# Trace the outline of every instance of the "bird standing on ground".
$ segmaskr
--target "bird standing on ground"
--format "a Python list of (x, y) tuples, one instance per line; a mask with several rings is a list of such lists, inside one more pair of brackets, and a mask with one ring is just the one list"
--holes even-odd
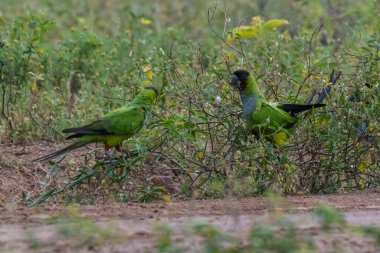
[(105, 144), (105, 148), (106, 150), (114, 146), (118, 151), (122, 150), (120, 146), (123, 141), (131, 137), (141, 129), (144, 125), (148, 111), (150, 111), (158, 94), (157, 90), (150, 86), (148, 86), (143, 88), (133, 100), (126, 105), (110, 112), (101, 118), (87, 125), (80, 127), (65, 129), (61, 132), (66, 133), (72, 133), (65, 139), (77, 139), (77, 141), (70, 145), (62, 149), (32, 161), (41, 161), (48, 160), (61, 155), (66, 154), (71, 151), (93, 142), (101, 142)]
[(246, 120), (247, 126), (252, 133), (258, 138), (263, 137), (268, 140), (273, 142), (281, 147), (285, 144), (292, 133), (295, 125), (300, 118), (299, 113), (316, 108), (325, 106), (325, 104), (292, 104), (274, 105), (267, 100), (257, 85), (253, 77), (248, 71), (242, 70), (236, 70), (231, 77), (231, 85), (239, 90), (241, 100), (243, 109), (243, 116)]

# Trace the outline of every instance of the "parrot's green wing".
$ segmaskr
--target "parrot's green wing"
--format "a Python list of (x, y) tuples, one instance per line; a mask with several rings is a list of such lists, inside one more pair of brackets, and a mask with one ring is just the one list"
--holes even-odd
[(264, 101), (258, 101), (255, 110), (252, 115), (252, 126), (250, 127), (260, 129), (259, 131), (265, 134), (270, 134), (275, 132), (282, 128), (290, 128), (294, 124), (296, 120), (290, 114), (283, 110)]
[(107, 114), (102, 118), (82, 127), (65, 129), (62, 133), (75, 133), (69, 136), (68, 139), (81, 137), (85, 136), (89, 138), (94, 137), (94, 141), (98, 141), (99, 137), (107, 138), (115, 135), (120, 136), (128, 136), (132, 135), (136, 132), (142, 127), (145, 120), (145, 115), (146, 111), (144, 108), (132, 105), (122, 107), (117, 109)]
[(265, 101), (259, 100), (257, 103), (256, 108), (252, 115), (252, 121), (251, 130), (258, 135), (264, 135), (265, 139), (273, 140), (276, 144), (280, 146), (286, 142), (293, 130), (294, 126), (300, 118), (294, 115), (304, 111), (319, 107), (326, 106), (323, 104), (303, 105), (291, 104), (286, 104), (278, 106), (273, 105)]
[(115, 133), (111, 132), (107, 129), (108, 122), (104, 120), (97, 120), (85, 126), (84, 126), (73, 128), (65, 129), (61, 132), (66, 133), (75, 133), (75, 134), (68, 136), (66, 139), (78, 138), (84, 135), (111, 135)]
[(105, 115), (103, 120), (106, 122), (106, 128), (109, 132), (113, 132), (116, 135), (132, 135), (143, 127), (145, 121), (146, 115), (146, 109), (143, 107), (133, 105), (127, 106), (119, 108)]

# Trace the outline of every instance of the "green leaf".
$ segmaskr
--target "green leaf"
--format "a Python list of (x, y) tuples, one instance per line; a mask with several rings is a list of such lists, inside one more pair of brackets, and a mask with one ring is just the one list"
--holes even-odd
[(82, 183), (85, 179), (89, 178), (95, 174), (97, 170), (97, 166), (95, 166), (89, 170), (85, 172), (83, 172), (77, 175), (70, 180), (66, 185), (68, 189), (71, 189), (76, 186)]
[(39, 205), (44, 202), (44, 201), (55, 193), (56, 189), (54, 188), (50, 189), (45, 191), (45, 192), (32, 202), (32, 204), (27, 207), (29, 208)]

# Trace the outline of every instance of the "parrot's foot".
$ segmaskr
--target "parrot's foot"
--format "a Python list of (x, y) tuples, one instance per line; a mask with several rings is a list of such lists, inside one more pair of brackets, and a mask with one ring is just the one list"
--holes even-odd
[(123, 154), (121, 155), (124, 156), (128, 158), (131, 157), (136, 156), (137, 152), (138, 151), (131, 151), (127, 149), (122, 149), (121, 145), (119, 144), (118, 144), (113, 147), (116, 149), (112, 149), (111, 146), (105, 146), (105, 152), (107, 157), (110, 158), (112, 157), (115, 151), (115, 150)]
[(119, 144), (118, 143), (115, 147), (115, 148), (118, 152), (122, 152), (121, 145)]

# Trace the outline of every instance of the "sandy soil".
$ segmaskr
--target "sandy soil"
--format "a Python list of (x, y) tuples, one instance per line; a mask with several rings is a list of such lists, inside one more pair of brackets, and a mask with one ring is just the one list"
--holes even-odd
[[(31, 163), (32, 160), (47, 154), (65, 146), (65, 142), (60, 144), (42, 141), (34, 144), (24, 145), (12, 145), (8, 143), (0, 143), (0, 206), (5, 203), (12, 204), (20, 202), (21, 198), (23, 192), (36, 192), (40, 187), (39, 182), (47, 181), (45, 177), (49, 167), (48, 163)], [(88, 149), (84, 148), (70, 153), (62, 164), (62, 176), (70, 172), (64, 168), (66, 167), (74, 165), (83, 159), (82, 155), (89, 151)]]
[[(63, 205), (50, 203), (46, 205), (34, 208), (27, 208), (19, 202), (22, 191), (32, 190), (39, 180), (43, 179), (46, 171), (41, 165), (25, 162), (28, 158), (38, 156), (57, 147), (49, 143), (43, 143), (38, 145), (21, 147), (1, 144), (0, 161), (0, 252), (158, 252), (155, 248), (157, 225), (164, 224), (176, 231), (174, 242), (193, 252), (199, 252), (200, 246), (200, 238), (190, 233), (189, 228), (195, 221), (201, 219), (206, 220), (239, 238), (245, 238), (256, 222), (263, 221), (269, 224), (273, 224), (273, 217), (283, 215), (296, 223), (298, 228), (305, 236), (309, 236), (315, 240), (319, 252), (335, 252), (337, 248), (343, 250), (338, 252), (380, 252), (371, 238), (364, 237), (360, 234), (336, 230), (329, 234), (323, 233), (317, 220), (312, 210), (317, 203), (329, 203), (342, 211), (350, 225), (373, 225), (380, 226), (380, 193), (371, 190), (344, 194), (288, 196), (278, 201), (273, 201), (263, 198), (232, 198), (213, 200), (202, 200), (167, 202), (148, 204), (133, 203), (129, 204), (98, 204), (86, 206), (79, 206), (74, 215)], [(90, 238), (78, 232), (75, 223), (79, 223), (81, 227), (90, 226), (80, 223), (83, 220), (91, 221), (93, 234), (101, 234)], [(68, 157), (68, 163), (74, 158), (87, 150), (82, 150)], [(66, 224), (73, 224), (73, 229), (68, 229)], [(108, 231), (105, 235), (99, 231)]]

